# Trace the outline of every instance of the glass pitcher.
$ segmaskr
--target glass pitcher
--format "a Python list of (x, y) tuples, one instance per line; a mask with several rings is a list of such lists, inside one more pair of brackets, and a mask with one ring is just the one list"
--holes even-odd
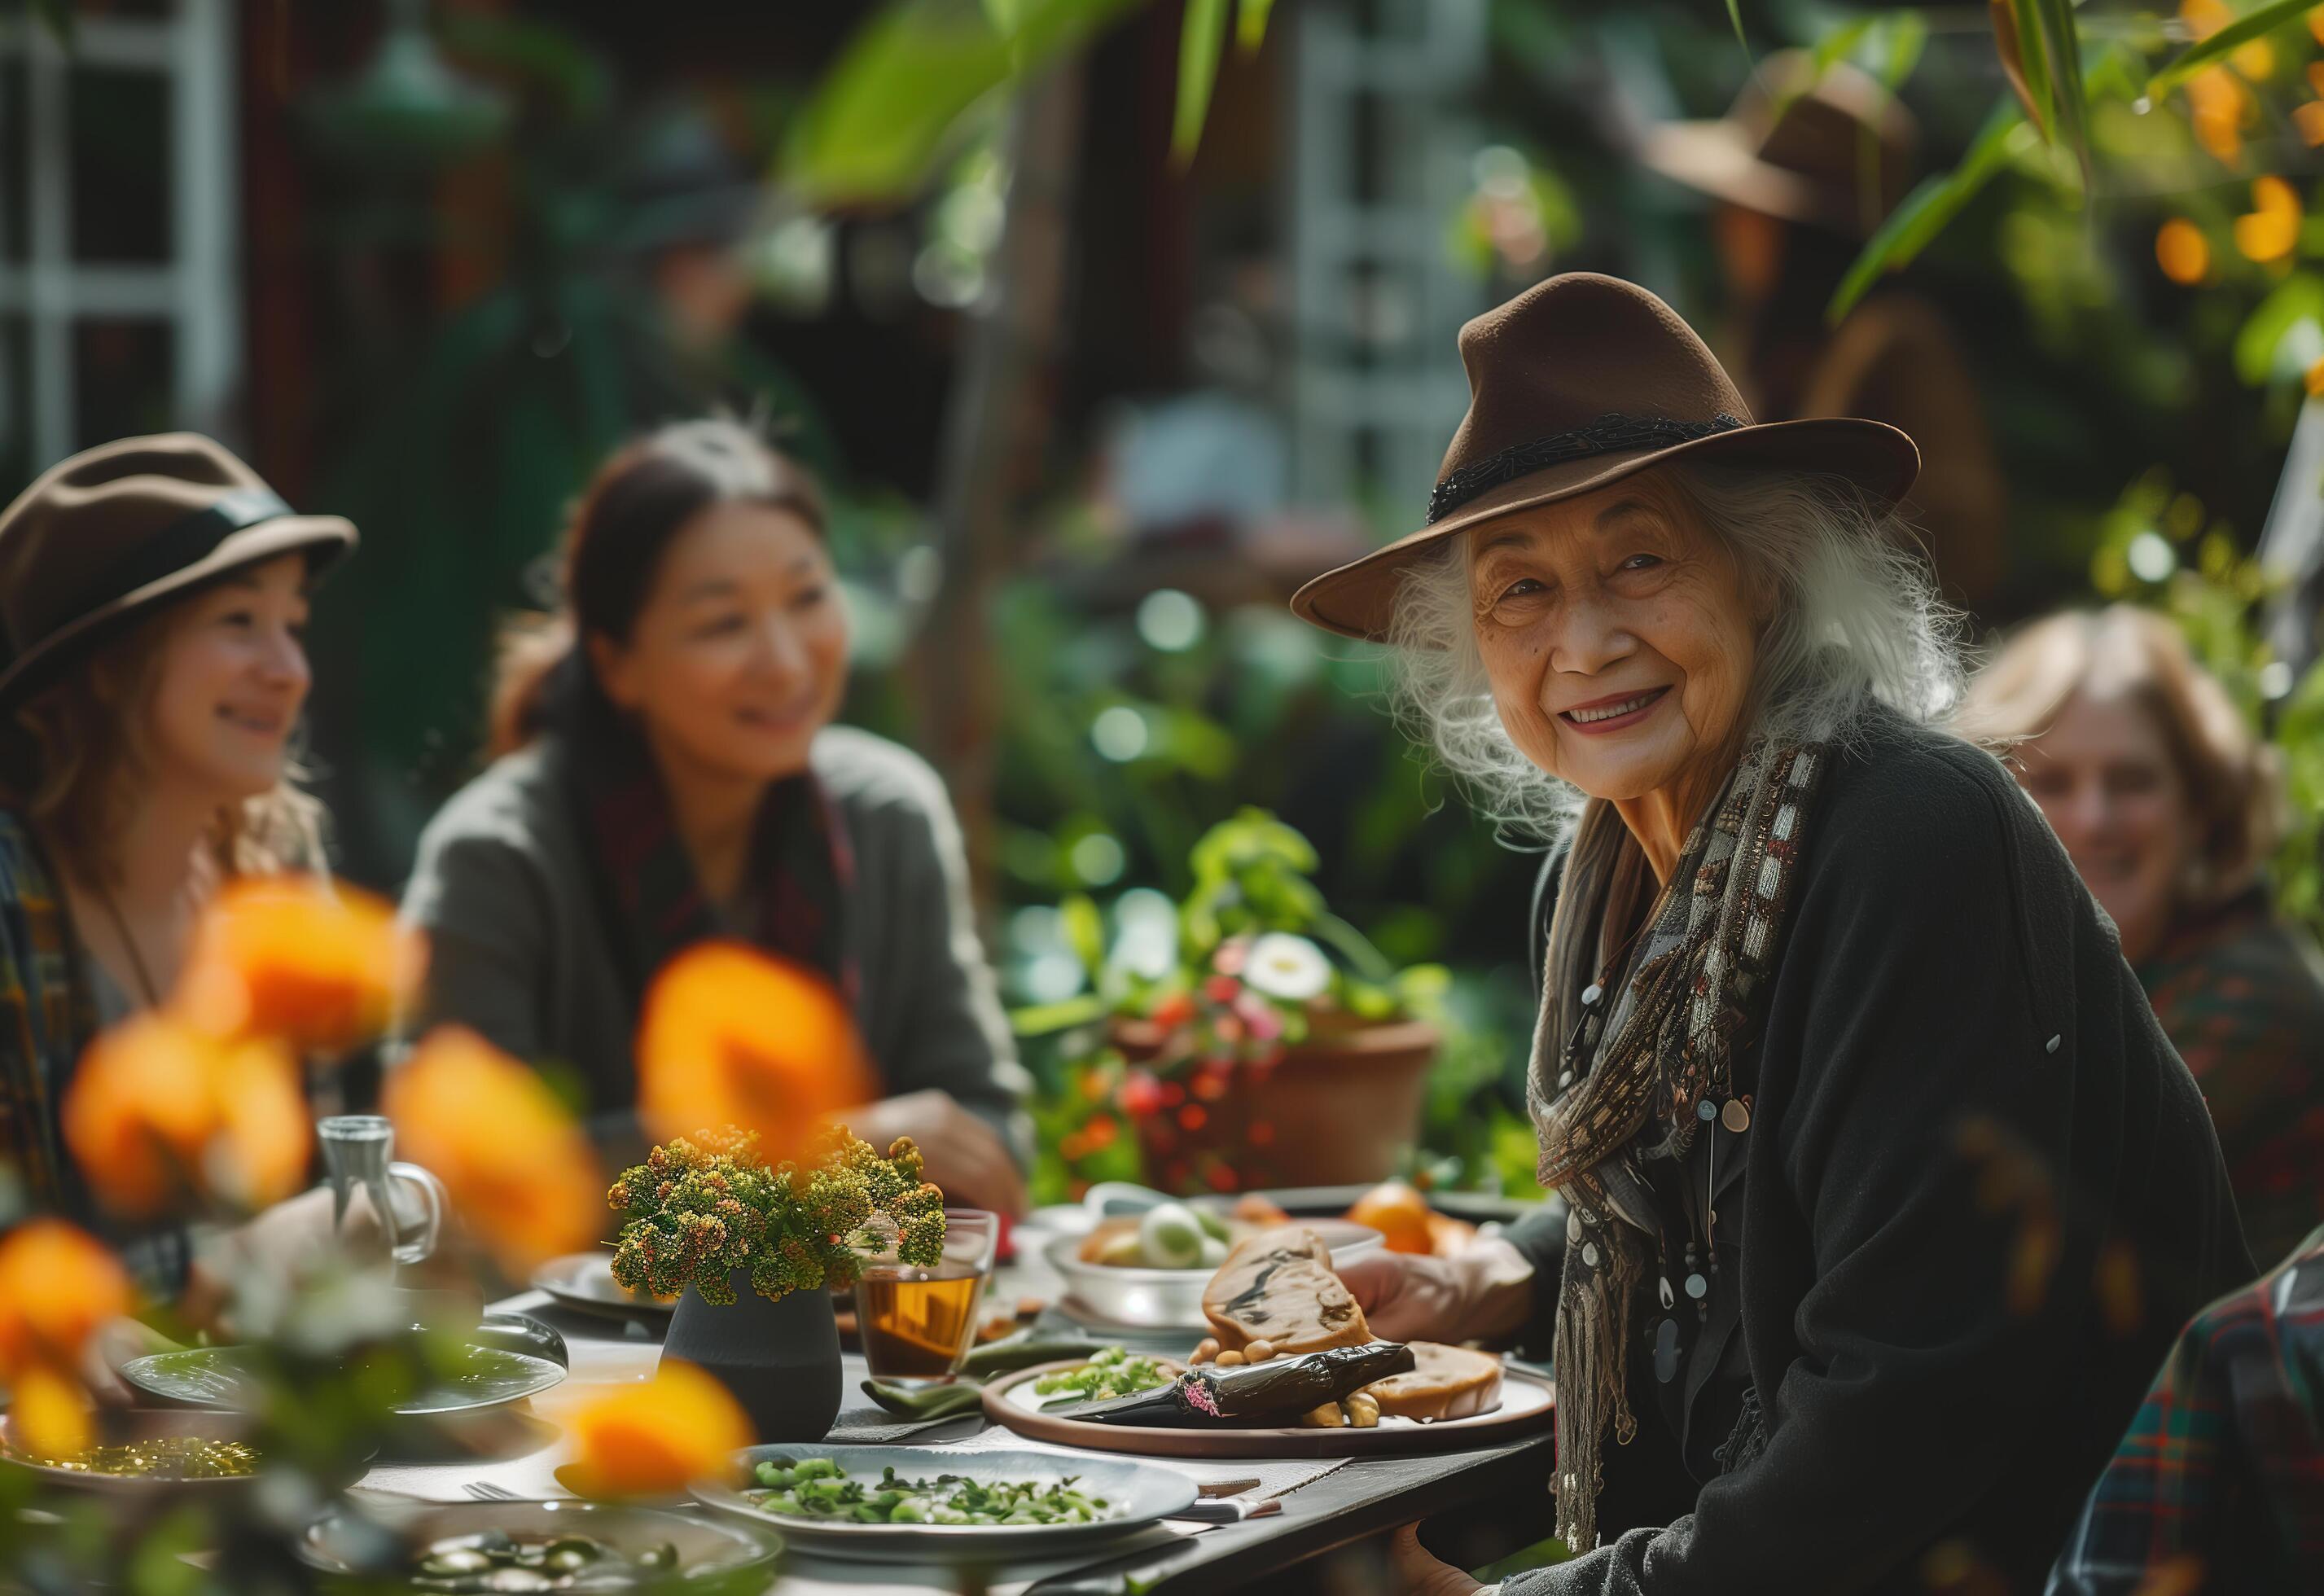
[[(435, 1249), (447, 1201), (444, 1185), (432, 1173), (417, 1164), (392, 1161), (393, 1129), (390, 1120), (377, 1115), (336, 1115), (319, 1121), (318, 1130), (325, 1171), (334, 1195), (334, 1229), (343, 1226), (354, 1189), (363, 1186), (389, 1241), (392, 1259), (399, 1265), (415, 1264), (429, 1257)], [(415, 1221), (406, 1222), (410, 1204), (398, 1204), (398, 1188), (417, 1192), (419, 1213)]]

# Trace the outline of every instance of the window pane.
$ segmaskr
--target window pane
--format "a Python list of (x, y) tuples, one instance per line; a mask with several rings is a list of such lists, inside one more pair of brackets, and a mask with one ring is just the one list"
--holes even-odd
[(166, 430), (173, 425), (172, 402), (175, 350), (174, 330), (167, 321), (157, 319), (85, 319), (76, 323), (73, 340), (76, 394), (74, 447), (80, 448), (124, 436)]
[(20, 57), (0, 58), (0, 262), (19, 265), (26, 259), (31, 174), (29, 168), (25, 64)]
[(167, 262), (171, 234), (169, 138), (171, 85), (154, 72), (85, 68), (70, 72), (69, 94), (71, 147), (70, 188), (73, 198), (73, 256), (77, 261), (115, 263)]

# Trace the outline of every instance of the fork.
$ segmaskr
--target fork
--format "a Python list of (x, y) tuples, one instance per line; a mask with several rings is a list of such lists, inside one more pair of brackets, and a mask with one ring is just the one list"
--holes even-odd
[(482, 1480), (465, 1482), (463, 1490), (473, 1499), (488, 1501), (509, 1501), (523, 1499), (514, 1491), (493, 1482)]

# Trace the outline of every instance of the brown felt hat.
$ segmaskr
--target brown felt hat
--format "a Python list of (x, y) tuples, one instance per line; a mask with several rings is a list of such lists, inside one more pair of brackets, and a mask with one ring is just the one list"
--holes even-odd
[(1807, 51), (1791, 51), (1772, 55), (1759, 66), (1723, 119), (1663, 124), (1648, 133), (1638, 155), (1649, 168), (1697, 190), (1766, 214), (1867, 237), (1903, 198), (1918, 132), (1909, 110), (1873, 77), (1843, 61), (1820, 69)]
[(1308, 582), (1291, 600), (1295, 613), (1322, 627), (1353, 637), (1383, 641), (1404, 567), (1437, 541), (1498, 516), (1587, 493), (1669, 459), (1844, 477), (1884, 507), (1898, 502), (1919, 471), (1919, 450), (1904, 433), (1883, 423), (1859, 419), (1815, 419), (1756, 425), (1730, 378), (1701, 339), (1665, 302), (1641, 287), (1609, 276), (1578, 272), (1549, 278), (1462, 328), (1460, 347), (1471, 391), (1471, 403), (1445, 457), (1423, 530)]
[(208, 437), (179, 433), (124, 438), (73, 456), (43, 473), (0, 516), (0, 706), (14, 706), (122, 620), (237, 568), (305, 549), (318, 567), (346, 553), (357, 540), (355, 526), (341, 517), (298, 514), (246, 465)]

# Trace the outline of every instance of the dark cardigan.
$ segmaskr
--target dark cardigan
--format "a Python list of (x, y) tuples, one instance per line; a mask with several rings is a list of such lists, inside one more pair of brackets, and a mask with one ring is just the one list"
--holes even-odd
[[(1992, 757), (1881, 710), (1829, 773), (1811, 829), (1758, 1045), (1738, 1056), (1738, 1084), (1754, 1098), (1749, 1129), (1700, 1137), (1687, 1178), (1702, 1184), (1714, 1138), (1720, 1275), (1670, 1387), (1658, 1384), (1642, 1339), (1629, 1361), (1636, 1440), (1604, 1445), (1603, 1545), (1569, 1564), (1510, 1579), (1508, 1595), (1784, 1591), (1788, 1596), (1950, 1588), (2034, 1592), (2173, 1336), (2195, 1310), (2254, 1274), (2203, 1100), (2159, 1028), (2105, 920), (2036, 809)], [(1513, 1234), (1540, 1271), (1539, 1313), (1527, 1344), (1546, 1351), (1563, 1231), (1548, 1213)], [(1632, 1323), (1649, 1334), (1661, 1312), (1646, 1295)]]

